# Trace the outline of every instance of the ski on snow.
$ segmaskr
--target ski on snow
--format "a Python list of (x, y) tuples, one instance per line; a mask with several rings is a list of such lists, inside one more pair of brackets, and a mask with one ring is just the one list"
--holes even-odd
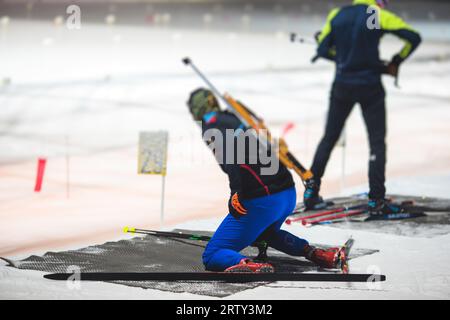
[[(379, 215), (370, 215), (366, 210), (358, 215), (350, 217), (348, 221), (355, 222), (359, 222), (382, 221), (389, 221), (409, 219), (417, 218), (427, 216), (426, 212), (403, 212), (387, 214)], [(319, 223), (322, 224), (330, 223), (333, 221), (325, 221)]]
[(362, 204), (351, 206), (343, 206), (320, 211), (311, 213), (313, 214), (306, 215), (299, 217), (291, 217), (286, 220), (287, 225), (295, 222), (299, 222), (307, 227), (320, 224), (327, 224), (335, 222), (339, 222), (347, 218), (351, 221), (355, 222), (359, 222), (383, 220), (399, 220), (416, 218), (426, 216), (425, 212), (418, 210), (410, 206), (413, 205), (412, 201), (403, 201), (400, 205), (405, 211), (396, 213), (377, 215), (369, 215), (367, 211), (367, 204)]
[(306, 221), (315, 218), (328, 216), (334, 214), (343, 212), (343, 214), (344, 214), (350, 211), (357, 210), (363, 210), (360, 212), (365, 212), (367, 209), (367, 204), (360, 204), (362, 205), (357, 205), (349, 207), (344, 206), (327, 210), (322, 211), (308, 215), (296, 218), (288, 218), (286, 221), (287, 224), (290, 224), (294, 222), (300, 222), (304, 225), (305, 225), (309, 222)]
[(386, 280), (386, 276), (381, 274), (357, 274), (323, 273), (237, 273), (215, 272), (117, 272), (83, 272), (79, 273), (55, 273), (44, 275), (44, 278), (54, 280), (62, 280), (103, 281), (159, 281), (163, 282), (184, 281), (215, 282), (241, 283), (250, 282), (296, 281), (331, 282), (377, 282)]

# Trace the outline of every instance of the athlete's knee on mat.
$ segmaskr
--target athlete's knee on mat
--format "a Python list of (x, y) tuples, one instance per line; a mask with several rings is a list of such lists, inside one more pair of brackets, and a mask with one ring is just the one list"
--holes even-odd
[(213, 256), (218, 250), (218, 248), (212, 245), (211, 246), (212, 242), (209, 242), (205, 248), (204, 252), (203, 250), (202, 259), (203, 263), (205, 266), (206, 267)]
[(239, 253), (235, 251), (227, 249), (220, 249), (215, 251), (206, 253), (206, 249), (203, 255), (203, 263), (206, 270), (211, 271), (222, 271), (231, 266), (238, 264), (245, 257)]

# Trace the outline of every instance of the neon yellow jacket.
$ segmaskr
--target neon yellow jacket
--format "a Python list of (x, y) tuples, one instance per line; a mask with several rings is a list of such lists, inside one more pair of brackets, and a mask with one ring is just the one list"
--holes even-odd
[(387, 33), (394, 34), (403, 40), (405, 44), (399, 53), (392, 58), (399, 64), (411, 55), (421, 42), (420, 34), (397, 15), (376, 5), (376, 0), (354, 0), (352, 5), (334, 9), (330, 12), (320, 35), (317, 56), (336, 61), (336, 81), (358, 84), (368, 84), (380, 81), (382, 69), (382, 63), (379, 56), (379, 43), (382, 36)]

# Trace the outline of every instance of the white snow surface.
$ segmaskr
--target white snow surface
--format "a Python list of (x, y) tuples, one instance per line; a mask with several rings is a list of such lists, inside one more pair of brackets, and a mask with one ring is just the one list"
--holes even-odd
[[(164, 28), (117, 26), (112, 27), (84, 24), (81, 30), (70, 31), (50, 23), (13, 20), (8, 27), (1, 30), (0, 47), (0, 194), (0, 256), (17, 259), (33, 254), (76, 248), (128, 237), (121, 234), (122, 227), (128, 225), (145, 228), (159, 228), (160, 177), (136, 175), (138, 131), (164, 129), (170, 132), (169, 164), (166, 186), (165, 229), (181, 228), (213, 231), (225, 214), (228, 191), (226, 179), (201, 141), (198, 129), (192, 121), (185, 105), (189, 92), (203, 84), (179, 59), (189, 55), (221, 90), (229, 92), (261, 115), (276, 135), (287, 122), (293, 122), (295, 127), (286, 138), (291, 150), (308, 166), (323, 130), (333, 66), (323, 60), (312, 66), (310, 60), (314, 53), (314, 46), (290, 44), (287, 33), (237, 33), (179, 30)], [(389, 192), (416, 195), (450, 197), (450, 126), (450, 60), (450, 40), (428, 40), (425, 35), (424, 44), (401, 69), (400, 89), (394, 87), (392, 79), (385, 79), (388, 111), (388, 151), (387, 184)], [(341, 244), (351, 235), (356, 239), (355, 247), (378, 249), (379, 253), (355, 259), (351, 263), (352, 272), (382, 272), (388, 279), (377, 287), (369, 287), (365, 284), (295, 283), (280, 282), (238, 293), (226, 298), (246, 299), (450, 299), (450, 234), (431, 237), (409, 236), (322, 226), (307, 229), (292, 224), (285, 229), (316, 243)], [(0, 299), (187, 299), (210, 298), (186, 293), (179, 294), (112, 284), (83, 282), (80, 289), (69, 289), (65, 283), (42, 279), (42, 272), (13, 269), (0, 262)], [(368, 152), (365, 128), (356, 106), (347, 124), (344, 180), (342, 180), (342, 148), (337, 147), (333, 154), (324, 179), (323, 193), (325, 197), (367, 191), (367, 164)], [(42, 193), (33, 193), (37, 156), (47, 157), (47, 162)], [(383, 44), (383, 55), (387, 60), (402, 44), (389, 37)], [(300, 181), (296, 178), (299, 195), (303, 192)]]
[[(352, 273), (381, 273), (387, 275), (387, 281), (379, 283), (356, 283), (278, 282), (233, 294), (223, 299), (401, 299), (449, 299), (450, 274), (448, 269), (450, 244), (450, 234), (432, 238), (410, 237), (361, 231), (340, 229), (324, 226), (312, 228), (302, 228), (297, 225), (283, 227), (289, 231), (316, 243), (335, 244), (343, 243), (351, 234), (356, 241), (354, 247), (377, 249), (381, 252), (351, 260), (350, 265)], [(43, 279), (44, 272), (23, 270), (6, 267), (4, 262), (0, 262), (0, 299), (199, 299), (208, 299), (212, 297), (183, 293), (172, 293), (158, 290), (135, 288), (120, 285), (95, 282), (82, 282), (78, 287), (74, 288), (64, 282)], [(215, 219), (188, 222), (173, 227), (179, 228), (209, 230), (214, 231), (220, 221)]]

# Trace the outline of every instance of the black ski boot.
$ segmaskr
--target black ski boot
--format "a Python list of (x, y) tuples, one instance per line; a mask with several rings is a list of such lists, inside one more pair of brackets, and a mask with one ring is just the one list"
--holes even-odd
[(405, 212), (404, 208), (401, 207), (401, 206), (390, 203), (390, 201), (386, 199), (369, 199), (368, 204), (368, 211), (371, 216), (380, 216), (392, 214), (396, 214)]
[(323, 209), (322, 208), (322, 207), (326, 207), (326, 203), (324, 202), (322, 198), (319, 194), (320, 188), (320, 183), (311, 178), (311, 179), (306, 180), (305, 183), (304, 201), (305, 210)]

